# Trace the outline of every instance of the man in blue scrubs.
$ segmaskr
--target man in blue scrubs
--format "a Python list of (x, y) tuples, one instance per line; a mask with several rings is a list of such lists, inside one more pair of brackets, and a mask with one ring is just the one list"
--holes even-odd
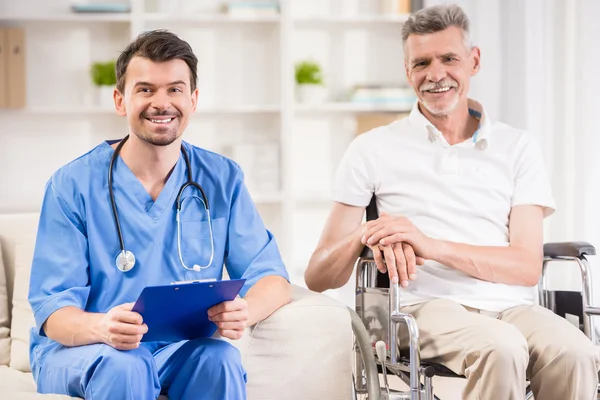
[[(289, 279), (273, 236), (266, 230), (245, 186), (241, 169), (229, 159), (183, 142), (181, 137), (197, 105), (197, 59), (188, 44), (169, 32), (153, 31), (141, 35), (124, 50), (117, 62), (117, 87), (113, 95), (117, 112), (128, 119), (129, 134), (114, 162), (112, 187), (125, 249), (136, 255), (133, 269), (122, 273), (115, 260), (121, 249), (109, 197), (108, 170), (118, 141), (104, 143), (58, 170), (48, 182), (43, 202), (31, 275), (29, 298), (37, 325), (32, 331), (30, 354), (32, 370), (39, 392), (64, 394), (92, 399), (155, 399), (162, 393), (173, 399), (245, 399), (246, 377), (238, 350), (223, 339), (207, 338), (173, 343), (140, 341), (149, 328), (131, 307), (144, 287), (194, 279), (221, 278), (224, 264), (230, 277), (247, 279), (237, 300), (220, 304), (209, 310), (209, 318), (217, 324), (220, 335), (234, 340), (242, 337), (245, 328), (261, 321), (290, 300)], [(182, 145), (189, 156), (192, 176), (203, 188), (209, 204), (214, 242), (214, 257), (211, 262), (210, 228), (200, 191), (193, 187), (185, 188), (182, 197), (180, 249), (178, 243), (175, 200), (181, 186), (187, 182), (187, 171)]]

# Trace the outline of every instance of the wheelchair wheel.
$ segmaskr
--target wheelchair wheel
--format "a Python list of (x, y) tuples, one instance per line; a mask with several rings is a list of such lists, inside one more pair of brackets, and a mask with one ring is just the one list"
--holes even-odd
[(352, 327), (354, 334), (354, 347), (353, 380), (353, 391), (354, 399), (359, 400), (379, 400), (381, 396), (381, 392), (378, 371), (372, 346), (369, 335), (362, 321), (355, 311), (348, 307), (351, 317)]

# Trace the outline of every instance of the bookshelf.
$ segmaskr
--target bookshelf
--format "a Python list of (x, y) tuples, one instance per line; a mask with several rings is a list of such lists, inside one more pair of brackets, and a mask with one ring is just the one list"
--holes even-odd
[(152, 22), (174, 22), (189, 23), (193, 24), (198, 23), (279, 23), (281, 19), (279, 16), (239, 16), (217, 15), (182, 15), (167, 13), (152, 12), (150, 13), (144, 13), (143, 18), (145, 21)]
[[(78, 107), (60, 106), (48, 106), (28, 107), (24, 109), (0, 109), (0, 114), (7, 116), (10, 114), (15, 113), (24, 115), (28, 114), (37, 115), (75, 115), (84, 117), (91, 114), (99, 114), (105, 116), (116, 115), (114, 109), (105, 107), (95, 106), (82, 106)], [(280, 109), (279, 105), (250, 105), (246, 106), (201, 107), (196, 110), (195, 116), (208, 115), (243, 114), (273, 114), (280, 113)]]
[(327, 16), (310, 16), (294, 18), (294, 23), (298, 25), (323, 24), (365, 24), (382, 23), (399, 24), (404, 23), (407, 19), (409, 15), (368, 15), (346, 16), (329, 15)]
[(412, 104), (365, 104), (339, 101), (341, 102), (330, 102), (322, 104), (313, 105), (301, 104), (296, 104), (296, 109), (297, 113), (309, 114), (310, 113), (361, 113), (384, 112), (409, 112), (412, 108)]
[[(26, 171), (27, 188), (11, 186), (0, 202), (0, 212), (38, 211), (44, 184), (52, 171), (104, 140), (123, 136), (127, 123), (110, 109), (96, 105), (88, 71), (91, 62), (115, 59), (128, 42), (147, 29), (164, 28), (174, 31), (191, 44), (199, 59), (199, 105), (184, 138), (192, 143), (231, 157), (242, 165), (253, 197), (268, 227), (275, 234), (294, 283), (303, 285), (303, 271), (317, 242), (331, 204), (332, 177), (346, 147), (355, 135), (355, 116), (363, 113), (406, 112), (413, 104), (358, 104), (342, 100), (352, 85), (373, 82), (404, 82), (404, 71), (400, 30), (408, 15), (381, 14), (379, 0), (346, 0), (342, 9), (338, 0), (281, 0), (278, 15), (231, 16), (219, 12), (210, 0), (180, 0), (182, 12), (159, 12), (154, 0), (132, 0), (130, 13), (73, 14), (69, 12), (69, 1), (22, 0), (18, 2), (0, 2), (0, 26), (22, 26), (27, 32), (27, 108), (15, 110), (0, 109), (0, 123), (8, 130), (0, 135), (0, 142), (11, 151), (36, 143), (23, 160), (11, 156), (0, 163), (0, 167)], [(329, 100), (319, 104), (302, 104), (296, 98), (294, 67), (296, 62), (308, 58), (317, 60), (323, 67)], [(275, 152), (275, 175), (251, 166), (261, 155), (238, 157), (253, 146)]]
[(32, 15), (0, 15), (0, 22), (17, 24), (21, 23), (42, 22), (46, 22), (67, 23), (71, 22), (78, 23), (99, 23), (114, 22), (131, 23), (131, 16), (128, 14), (78, 14), (63, 12), (65, 13), (30, 14)]

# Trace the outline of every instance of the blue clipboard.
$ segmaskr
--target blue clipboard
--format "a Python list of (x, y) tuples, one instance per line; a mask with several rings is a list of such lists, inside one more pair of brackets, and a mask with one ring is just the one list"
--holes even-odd
[(222, 302), (234, 300), (245, 283), (245, 278), (219, 281), (205, 281), (157, 286), (151, 286), (144, 288), (131, 310), (137, 312), (143, 317), (144, 322), (148, 327), (148, 332), (142, 336), (142, 342), (165, 341), (171, 342), (194, 339), (204, 337), (211, 337), (217, 329), (216, 324), (209, 320), (207, 312), (212, 307)]

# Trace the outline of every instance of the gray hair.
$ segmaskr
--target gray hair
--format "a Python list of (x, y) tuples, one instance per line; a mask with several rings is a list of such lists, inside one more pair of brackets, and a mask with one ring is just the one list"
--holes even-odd
[(402, 30), (402, 35), (403, 45), (405, 45), (408, 38), (411, 34), (422, 35), (442, 31), (452, 26), (458, 27), (463, 33), (463, 41), (467, 49), (472, 48), (469, 27), (469, 20), (462, 8), (457, 5), (436, 5), (419, 10), (411, 15), (403, 25)]

